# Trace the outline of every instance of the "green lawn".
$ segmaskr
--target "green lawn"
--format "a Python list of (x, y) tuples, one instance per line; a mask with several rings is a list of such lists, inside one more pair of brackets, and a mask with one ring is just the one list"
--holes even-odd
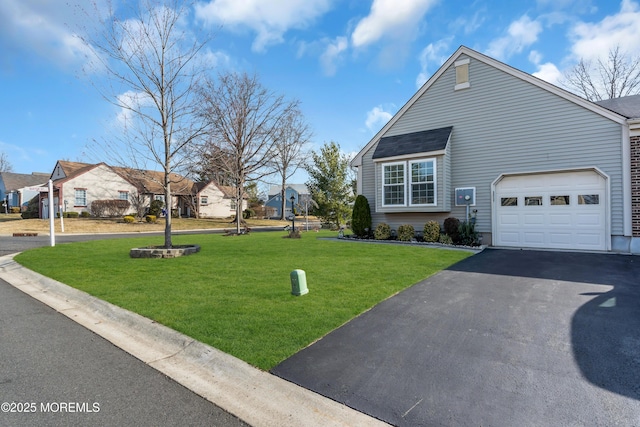
[[(468, 256), (467, 252), (401, 245), (371, 244), (318, 239), (322, 236), (335, 236), (334, 232), (304, 233), (302, 239), (282, 239), (283, 232), (265, 232), (241, 236), (201, 235), (173, 236), (173, 244), (199, 244), (202, 248), (200, 253), (175, 259), (130, 259), (128, 253), (130, 248), (162, 243), (157, 237), (108, 240), (59, 245), (27, 251), (15, 257), (18, 262), (31, 269), (117, 305), (138, 313), (246, 361), (254, 366), (267, 370), (337, 327), (401, 290)], [(305, 269), (309, 294), (297, 297), (291, 295), (290, 272), (295, 269)]]

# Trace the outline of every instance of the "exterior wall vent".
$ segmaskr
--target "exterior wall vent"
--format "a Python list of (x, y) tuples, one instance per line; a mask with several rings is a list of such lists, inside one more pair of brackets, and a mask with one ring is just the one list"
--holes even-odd
[(469, 67), (470, 59), (467, 58), (454, 62), (456, 74), (456, 84), (453, 90), (458, 90), (465, 89), (470, 87), (469, 76)]

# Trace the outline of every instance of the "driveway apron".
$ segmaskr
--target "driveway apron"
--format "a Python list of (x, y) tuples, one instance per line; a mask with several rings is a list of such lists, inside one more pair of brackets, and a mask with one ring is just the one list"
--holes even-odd
[(274, 374), (392, 424), (400, 426), (443, 425), (539, 426), (546, 425), (640, 425), (640, 258), (624, 255), (488, 249), (453, 266), (387, 300), (275, 367)]

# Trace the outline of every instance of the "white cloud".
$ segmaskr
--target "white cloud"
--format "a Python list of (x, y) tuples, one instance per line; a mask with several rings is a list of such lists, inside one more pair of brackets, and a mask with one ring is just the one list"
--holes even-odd
[(337, 64), (341, 59), (342, 55), (348, 47), (348, 41), (346, 37), (338, 37), (330, 42), (320, 57), (320, 61), (325, 75), (330, 76), (334, 75), (337, 68)]
[(361, 20), (357, 25), (351, 36), (352, 43), (356, 48), (365, 46), (376, 42), (384, 37), (399, 40), (412, 39), (417, 33), (417, 27), (425, 14), (438, 0), (405, 0), (401, 1), (393, 0), (374, 0), (371, 9), (370, 14)]
[(507, 35), (494, 40), (490, 44), (485, 54), (500, 60), (506, 60), (514, 54), (522, 52), (523, 49), (531, 45), (537, 41), (539, 35), (542, 31), (542, 24), (536, 20), (532, 20), (526, 15), (524, 15), (517, 20), (511, 23), (507, 31)]
[(135, 111), (140, 111), (146, 107), (153, 105), (153, 102), (149, 95), (139, 92), (131, 91), (127, 91), (117, 96), (117, 105), (121, 106), (116, 118), (116, 123), (123, 128), (131, 128), (135, 119), (136, 114)]
[(531, 62), (537, 66), (537, 71), (531, 74), (554, 85), (560, 85), (563, 76), (562, 72), (558, 69), (556, 65), (550, 62), (542, 63), (541, 64), (543, 56), (537, 51), (534, 50), (530, 52), (529, 57), (530, 62)]
[(268, 46), (281, 43), (284, 35), (288, 30), (305, 28), (313, 21), (330, 9), (332, 0), (273, 0), (269, 1), (259, 0), (213, 0), (207, 3), (195, 5), (196, 17), (208, 24), (217, 25), (234, 30), (250, 29), (257, 34), (252, 47), (255, 52), (264, 52)]
[(448, 37), (450, 38), (438, 40), (435, 44), (431, 43), (423, 49), (419, 57), (419, 61), (421, 66), (421, 71), (416, 78), (416, 85), (418, 89), (429, 79), (435, 70), (434, 68), (440, 67), (448, 58), (450, 54), (449, 47), (454, 37)]
[[(83, 63), (93, 56), (92, 51), (76, 37), (70, 28), (74, 28), (87, 25), (91, 15), (81, 12), (87, 3), (80, 0), (72, 0), (65, 2), (46, 2), (38, 0), (1, 0), (0, 5), (0, 43), (27, 49), (59, 66), (65, 67)], [(102, 11), (102, 0), (98, 0), (95, 7)]]
[(588, 23), (582, 22), (575, 25), (570, 32), (570, 38), (573, 42), (572, 48), (573, 60), (583, 59), (590, 60), (607, 57), (609, 50), (618, 46), (631, 55), (640, 55), (640, 24), (640, 7), (638, 3), (630, 0), (622, 0), (619, 13), (608, 16), (596, 23)]
[(366, 127), (373, 133), (378, 132), (393, 116), (393, 114), (383, 109), (385, 108), (381, 105), (375, 107), (367, 113), (367, 117), (365, 123)]

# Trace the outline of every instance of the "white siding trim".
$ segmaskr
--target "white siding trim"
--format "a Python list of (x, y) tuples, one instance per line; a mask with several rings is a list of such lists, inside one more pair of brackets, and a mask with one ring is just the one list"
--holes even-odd
[(383, 163), (416, 159), (424, 159), (428, 157), (442, 156), (446, 154), (446, 150), (440, 150), (436, 151), (427, 152), (419, 153), (415, 153), (408, 155), (404, 155), (382, 158), (373, 159), (373, 163)]
[(621, 145), (622, 149), (622, 167), (623, 213), (623, 236), (632, 236), (632, 213), (631, 169), (630, 130), (625, 125), (622, 130), (622, 141)]

